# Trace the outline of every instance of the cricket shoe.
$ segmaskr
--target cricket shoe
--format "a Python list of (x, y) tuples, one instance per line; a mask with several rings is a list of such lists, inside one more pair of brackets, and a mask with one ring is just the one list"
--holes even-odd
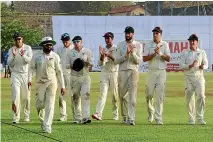
[(24, 120), (24, 122), (29, 122), (30, 121), (29, 117), (25, 117)]
[(91, 123), (91, 120), (89, 118), (85, 118), (83, 119), (82, 120), (83, 125), (84, 124)]
[(202, 125), (206, 125), (206, 123), (202, 118), (200, 121), (199, 119), (199, 124)]
[(195, 125), (195, 121), (193, 120), (189, 120), (189, 124), (191, 125)]
[(41, 126), (42, 130), (46, 133), (51, 134), (51, 129), (47, 129), (43, 124), (42, 122)]
[(67, 116), (63, 116), (59, 119), (57, 120), (59, 121), (63, 121), (61, 122), (67, 121)]
[(119, 120), (119, 117), (118, 116), (114, 116), (113, 119), (114, 120)]
[(160, 120), (156, 120), (156, 124), (159, 125), (163, 125), (163, 122)]
[(152, 115), (151, 114), (148, 118), (148, 122), (152, 123), (154, 119), (154, 116)]
[(73, 123), (76, 124), (80, 124), (81, 122), (81, 120), (74, 120)]
[(129, 124), (133, 126), (135, 126), (135, 122), (133, 120), (129, 120), (128, 124)]
[(97, 116), (99, 115), (96, 113), (94, 114), (92, 114), (92, 118), (98, 120), (102, 120), (101, 116)]

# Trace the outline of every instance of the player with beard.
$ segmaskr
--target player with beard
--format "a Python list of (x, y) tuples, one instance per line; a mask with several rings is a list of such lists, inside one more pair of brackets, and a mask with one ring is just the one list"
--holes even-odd
[(51, 37), (44, 37), (39, 45), (43, 47), (43, 51), (37, 53), (33, 56), (32, 61), (30, 65), (29, 71), (28, 86), (32, 86), (32, 76), (35, 70), (36, 74), (36, 93), (35, 97), (36, 107), (39, 117), (39, 118), (42, 123), (41, 127), (43, 131), (47, 133), (51, 133), (52, 129), (52, 127), (51, 129), (54, 113), (54, 107), (57, 88), (58, 81), (59, 81), (61, 89), (61, 94), (65, 96), (65, 87), (63, 73), (61, 66), (61, 63), (59, 55), (52, 51), (53, 47), (56, 43)]
[(142, 44), (139, 42), (134, 40), (133, 38), (134, 34), (134, 30), (131, 26), (127, 26), (125, 29), (125, 38), (126, 40), (119, 43), (117, 47), (117, 53), (115, 61), (116, 64), (119, 64), (118, 86), (118, 87), (121, 106), (121, 114), (123, 118), (123, 123), (133, 125), (135, 125), (135, 116), (136, 98), (138, 85), (139, 73), (138, 68), (139, 70), (139, 65), (142, 59), (142, 49), (143, 51)]

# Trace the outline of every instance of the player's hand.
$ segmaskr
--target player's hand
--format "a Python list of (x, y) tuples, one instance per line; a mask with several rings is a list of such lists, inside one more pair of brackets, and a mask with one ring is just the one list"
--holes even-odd
[(24, 51), (25, 50), (21, 49), (20, 54), (22, 57), (24, 55)]
[(204, 64), (201, 64), (199, 67), (199, 69), (203, 70), (204, 68)]
[(12, 52), (13, 56), (16, 56), (16, 49), (14, 48), (12, 48)]
[(132, 53), (134, 46), (132, 43), (128, 43), (127, 46), (127, 50), (126, 54), (128, 55), (128, 54)]
[(159, 46), (158, 48), (157, 46), (154, 50), (156, 54), (159, 54), (160, 52)]
[(62, 96), (64, 96), (66, 91), (65, 92), (65, 88), (61, 88), (61, 92)]
[(103, 51), (103, 50), (102, 46), (99, 46), (99, 52), (102, 56), (104, 54)]
[(198, 61), (196, 59), (190, 66), (189, 64), (189, 69), (190, 69), (195, 66), (197, 65)]
[(32, 85), (32, 83), (30, 82), (28, 82), (28, 91)]

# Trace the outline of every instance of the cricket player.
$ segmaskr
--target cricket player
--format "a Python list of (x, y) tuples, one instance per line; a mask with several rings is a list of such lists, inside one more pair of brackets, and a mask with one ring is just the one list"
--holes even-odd
[[(66, 68), (66, 61), (67, 55), (71, 50), (73, 47), (73, 46), (70, 40), (70, 35), (67, 33), (65, 33), (61, 35), (61, 39), (64, 46), (64, 47), (59, 48), (56, 53), (58, 54), (61, 60), (62, 67), (65, 87), (66, 88), (68, 93), (69, 93), (68, 95), (71, 96), (70, 94), (71, 93), (70, 86), (70, 78), (71, 70)], [(67, 120), (66, 103), (65, 98), (59, 91), (59, 105), (60, 113), (60, 117), (59, 121), (65, 121)], [(58, 84), (58, 87), (61, 88), (60, 84)]]
[(117, 80), (118, 76), (118, 65), (114, 62), (115, 60), (117, 47), (113, 44), (114, 34), (111, 32), (106, 32), (103, 37), (105, 38), (106, 46), (106, 48), (99, 47), (99, 50), (100, 56), (98, 64), (102, 67), (102, 69), (100, 77), (100, 95), (97, 106), (96, 107), (96, 113), (92, 115), (92, 119), (93, 118), (97, 120), (102, 120), (102, 114), (105, 104), (109, 86), (110, 88), (111, 93), (112, 97), (113, 113), (113, 118), (114, 120), (118, 120), (119, 119), (118, 112), (118, 84)]
[(66, 65), (67, 69), (71, 69), (71, 77), (70, 81), (71, 89), (72, 92), (71, 97), (73, 104), (73, 111), (74, 111), (73, 115), (74, 119), (74, 123), (78, 124), (79, 123), (88, 124), (86, 123), (91, 123), (91, 120), (89, 119), (90, 113), (90, 91), (91, 79), (89, 75), (89, 66), (92, 66), (92, 54), (90, 50), (86, 48), (84, 48), (82, 43), (82, 39), (80, 36), (76, 36), (72, 39), (74, 46), (74, 48), (68, 53)]
[[(152, 41), (144, 48), (143, 61), (146, 62), (148, 61), (148, 69), (149, 69), (146, 81), (146, 92), (145, 90), (148, 110), (148, 120), (151, 124), (154, 118), (154, 114), (155, 112), (155, 116), (156, 124), (161, 125), (163, 124), (162, 116), (163, 110), (163, 105), (165, 94), (166, 73), (166, 65), (170, 60), (170, 52), (169, 47), (167, 42), (163, 41), (162, 40), (162, 30), (160, 27), (156, 27), (152, 30), (153, 34), (153, 41)], [(154, 101), (153, 96), (154, 98), (154, 90), (156, 94), (156, 106), (154, 110), (154, 104), (153, 106)]]
[[(139, 75), (138, 68), (139, 70), (139, 65), (142, 59), (142, 53), (143, 49), (141, 43), (136, 41), (133, 39), (134, 33), (134, 29), (130, 26), (129, 26), (125, 28), (125, 37), (126, 41), (123, 41), (118, 44), (117, 49), (117, 53), (115, 61), (116, 64), (119, 64), (118, 86), (118, 87), (121, 106), (121, 114), (123, 118), (123, 123), (133, 125), (135, 125), (135, 114), (136, 100), (138, 84)], [(128, 98), (129, 96), (128, 101), (127, 100), (127, 96)]]
[(204, 116), (205, 96), (205, 81), (203, 73), (203, 70), (208, 68), (208, 62), (206, 54), (204, 50), (198, 48), (198, 37), (194, 34), (193, 34), (189, 37), (188, 41), (189, 41), (190, 48), (183, 51), (182, 54), (180, 66), (184, 71), (185, 92), (187, 106), (189, 117), (189, 124), (194, 125), (195, 123), (196, 114), (195, 105), (195, 91), (197, 95), (197, 117), (199, 124), (204, 125), (207, 123), (204, 120)]
[(61, 94), (65, 96), (65, 88), (63, 75), (60, 58), (57, 54), (52, 51), (53, 47), (56, 43), (51, 37), (44, 37), (39, 45), (43, 47), (43, 51), (38, 52), (34, 55), (33, 56), (29, 71), (29, 79), (28, 85), (31, 86), (32, 84), (32, 77), (34, 70), (36, 73), (36, 94), (35, 98), (37, 113), (38, 111), (39, 118), (42, 123), (41, 126), (43, 131), (47, 133), (51, 133), (52, 129), (51, 129), (53, 117), (54, 115), (54, 108), (55, 100), (57, 89), (57, 81), (59, 81), (61, 89)]
[(20, 33), (16, 32), (13, 36), (14, 42), (15, 40), (15, 45), (9, 49), (8, 64), (11, 70), (11, 78), (12, 98), (12, 123), (14, 124), (19, 123), (20, 117), (21, 104), (20, 103), (20, 94), (21, 96), (23, 101), (24, 115), (24, 121), (29, 123), (30, 119), (30, 92), (28, 88), (28, 66), (32, 58), (32, 50), (30, 46), (23, 43), (23, 37)]

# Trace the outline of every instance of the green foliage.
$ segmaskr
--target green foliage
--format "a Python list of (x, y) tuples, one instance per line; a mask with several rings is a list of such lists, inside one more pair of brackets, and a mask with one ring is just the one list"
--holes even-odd
[(14, 42), (12, 37), (14, 33), (15, 32), (19, 32), (23, 35), (24, 39), (24, 43), (28, 44), (29, 45), (37, 45), (41, 39), (43, 34), (43, 31), (36, 28), (32, 28), (27, 25), (22, 21), (15, 17), (15, 12), (11, 11), (7, 5), (3, 3), (1, 5), (2, 14), (1, 17), (2, 21), (1, 26), (1, 49), (5, 49), (12, 46), (13, 42)]

